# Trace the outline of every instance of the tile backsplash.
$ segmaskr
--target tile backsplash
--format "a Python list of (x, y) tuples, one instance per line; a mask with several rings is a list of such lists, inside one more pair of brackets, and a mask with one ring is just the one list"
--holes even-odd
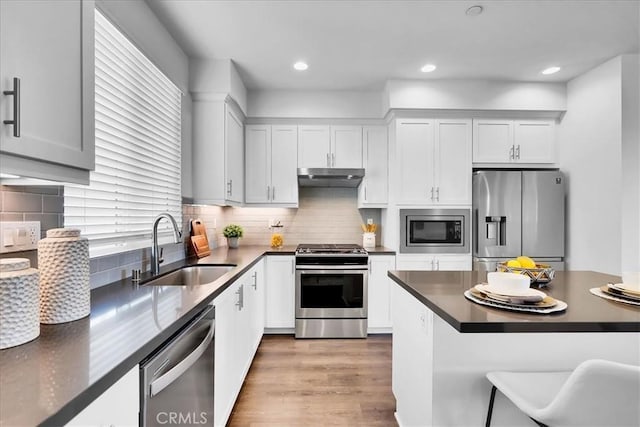
[[(296, 245), (300, 243), (355, 243), (362, 244), (362, 234), (361, 225), (369, 218), (379, 226), (381, 222), (380, 209), (358, 209), (356, 188), (342, 188), (300, 187), (299, 192), (299, 208), (214, 207), (210, 206), (184, 205), (183, 212), (186, 221), (190, 218), (201, 218), (207, 227), (209, 239), (213, 246), (223, 246), (227, 243), (221, 232), (226, 224), (234, 223), (243, 227), (244, 233), (240, 245), (269, 245), (271, 232), (268, 226), (271, 220), (279, 221), (284, 226), (281, 231), (286, 245)], [(379, 244), (381, 231), (378, 230), (376, 238)]]
[[(284, 226), (281, 230), (286, 245), (296, 245), (300, 243), (362, 243), (361, 224), (370, 218), (378, 225), (381, 221), (381, 209), (358, 209), (356, 188), (306, 188), (299, 189), (299, 208), (282, 208), (224, 207), (183, 204), (183, 245), (163, 244), (165, 264), (178, 261), (191, 253), (188, 243), (190, 219), (200, 218), (206, 226), (211, 247), (226, 246), (226, 240), (222, 234), (223, 227), (232, 223), (241, 225), (244, 229), (244, 236), (241, 240), (241, 245), (269, 245), (272, 230), (267, 225), (273, 221), (279, 221)], [(64, 227), (64, 186), (0, 186), (0, 220), (5, 221), (40, 221), (42, 238), (46, 236), (47, 229)], [(95, 288), (130, 276), (133, 269), (149, 270), (150, 247), (122, 253), (92, 258), (90, 262), (90, 287)], [(25, 257), (30, 259), (33, 267), (37, 267), (37, 250), (0, 255), (0, 257)], [(381, 230), (376, 237), (378, 244)]]

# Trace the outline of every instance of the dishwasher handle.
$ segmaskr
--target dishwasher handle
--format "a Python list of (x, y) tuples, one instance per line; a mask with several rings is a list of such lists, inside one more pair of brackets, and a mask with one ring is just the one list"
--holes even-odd
[(150, 396), (155, 396), (172, 383), (191, 367), (202, 355), (207, 349), (213, 340), (215, 327), (215, 320), (213, 320), (207, 334), (201, 343), (187, 356), (163, 375), (151, 382), (150, 387)]

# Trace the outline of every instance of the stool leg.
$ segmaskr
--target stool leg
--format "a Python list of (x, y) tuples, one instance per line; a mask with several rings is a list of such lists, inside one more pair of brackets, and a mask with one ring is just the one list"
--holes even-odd
[(496, 392), (497, 388), (494, 386), (492, 386), (489, 405), (488, 410), (485, 426), (486, 427), (490, 427), (491, 420), (495, 397)]

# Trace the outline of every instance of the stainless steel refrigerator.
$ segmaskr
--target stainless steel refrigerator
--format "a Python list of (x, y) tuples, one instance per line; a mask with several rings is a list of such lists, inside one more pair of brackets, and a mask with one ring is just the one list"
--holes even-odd
[(486, 170), (473, 172), (473, 241), (474, 269), (482, 271), (495, 271), (497, 263), (522, 255), (529, 256), (537, 262), (548, 264), (558, 270), (564, 269), (565, 211), (565, 184), (563, 174), (558, 171), (507, 171)]

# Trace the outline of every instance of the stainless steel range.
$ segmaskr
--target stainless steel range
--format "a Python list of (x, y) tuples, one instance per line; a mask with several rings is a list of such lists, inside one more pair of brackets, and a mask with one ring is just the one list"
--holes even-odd
[(368, 253), (361, 246), (354, 244), (300, 244), (296, 251), (296, 317), (295, 338), (366, 338), (367, 332), (368, 257)]

